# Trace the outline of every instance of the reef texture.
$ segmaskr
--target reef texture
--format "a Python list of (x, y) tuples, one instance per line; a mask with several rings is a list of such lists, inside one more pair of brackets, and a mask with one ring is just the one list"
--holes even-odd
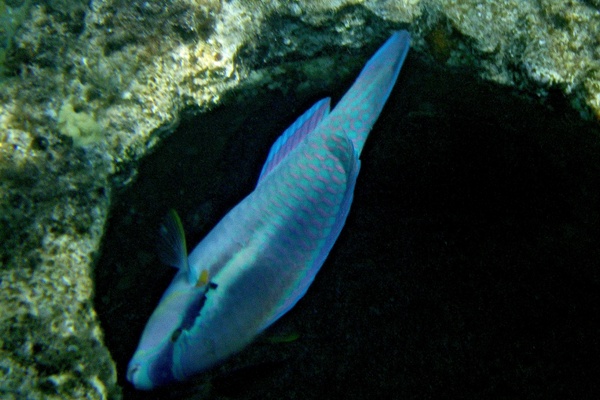
[(533, 93), (543, 101), (554, 92), (565, 95), (584, 118), (600, 119), (600, 9), (597, 1), (515, 0), (439, 0), (438, 22), (426, 28), (429, 32), (423, 32), (429, 40), (428, 44), (434, 53), (447, 58), (448, 65), (473, 66), (483, 78)]
[(364, 1), (340, 0), (328, 1), (156, 0), (54, 1), (0, 0), (0, 280), (0, 397), (38, 399), (120, 398), (116, 369), (103, 342), (102, 333), (93, 306), (93, 266), (100, 248), (113, 192), (134, 179), (137, 162), (177, 125), (184, 111), (204, 112), (234, 96), (251, 97), (259, 90), (277, 87), (301, 98), (355, 75), (366, 58), (394, 29), (407, 28), (414, 33), (414, 48), (437, 63), (471, 68), (483, 78), (513, 86), (544, 101), (550, 93), (561, 92), (584, 117), (600, 117), (599, 14), (596, 2), (539, 0), (535, 1), (415, 0)]

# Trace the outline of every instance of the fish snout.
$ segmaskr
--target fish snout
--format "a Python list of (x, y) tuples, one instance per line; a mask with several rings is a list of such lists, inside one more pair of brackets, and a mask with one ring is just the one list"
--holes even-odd
[(153, 388), (153, 384), (148, 375), (147, 370), (140, 362), (135, 362), (132, 360), (129, 365), (127, 371), (127, 379), (136, 389), (141, 390), (149, 390)]

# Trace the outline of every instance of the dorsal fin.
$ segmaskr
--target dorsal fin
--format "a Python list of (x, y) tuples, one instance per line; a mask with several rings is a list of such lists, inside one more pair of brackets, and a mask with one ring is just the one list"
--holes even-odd
[(182, 223), (176, 211), (170, 208), (160, 228), (160, 237), (157, 244), (157, 250), (161, 261), (168, 265), (187, 271), (190, 279), (192, 278), (190, 269), (188, 264), (187, 247)]
[(328, 115), (330, 106), (330, 98), (324, 98), (316, 103), (293, 123), (277, 140), (272, 146), (259, 178), (258, 183), (260, 183), (264, 177), (268, 175), (270, 171), (276, 167), (287, 155), (291, 151), (315, 128), (324, 117)]

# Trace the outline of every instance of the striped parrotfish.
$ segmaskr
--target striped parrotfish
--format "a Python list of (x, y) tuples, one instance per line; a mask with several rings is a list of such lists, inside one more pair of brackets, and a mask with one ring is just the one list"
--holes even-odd
[(354, 189), (360, 167), (359, 157), (364, 144), (394, 85), (409, 48), (410, 36), (405, 30), (394, 33), (366, 64), (356, 81), (331, 112), (329, 97), (319, 101), (295, 121), (273, 144), (254, 190), (221, 219), (188, 256), (181, 222), (173, 211), (161, 228), (163, 260), (179, 269), (147, 323), (136, 351), (128, 366), (127, 379), (138, 389), (147, 390), (174, 381), (180, 381), (209, 368), (246, 346), (261, 332), (293, 307), (306, 292), (342, 230), (352, 202)]

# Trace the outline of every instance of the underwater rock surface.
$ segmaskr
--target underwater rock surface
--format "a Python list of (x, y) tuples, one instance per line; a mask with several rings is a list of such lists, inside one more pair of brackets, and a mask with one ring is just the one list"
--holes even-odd
[[(165, 1), (11, 1), (0, 1), (0, 296), (0, 398), (122, 398), (123, 364), (172, 271), (157, 264), (152, 251), (156, 223), (169, 206), (183, 211), (194, 245), (219, 217), (253, 186), (269, 146), (282, 130), (317, 98), (343, 92), (367, 58), (395, 28), (408, 28), (413, 33), (415, 52), (431, 64), (471, 71), (472, 75), (511, 87), (527, 98), (568, 117), (548, 126), (552, 114), (539, 113), (539, 127), (530, 120), (490, 120), (510, 126), (491, 138), (504, 144), (507, 166), (536, 169), (527, 176), (536, 181), (535, 171), (576, 181), (546, 193), (565, 201), (545, 207), (547, 196), (535, 197), (542, 204), (532, 218), (550, 231), (547, 242), (535, 237), (538, 260), (558, 241), (582, 269), (581, 273), (551, 272), (549, 278), (541, 267), (516, 277), (539, 288), (530, 295), (546, 302), (542, 312), (565, 316), (583, 324), (583, 338), (588, 338), (582, 307), (592, 306), (589, 296), (575, 303), (577, 309), (550, 310), (566, 306), (546, 290), (576, 294), (557, 284), (566, 278), (576, 288), (585, 277), (592, 290), (599, 276), (588, 266), (594, 251), (585, 237), (598, 238), (597, 214), (585, 204), (599, 201), (592, 172), (598, 172), (597, 160), (582, 148), (598, 149), (589, 135), (595, 129), (578, 120), (600, 116), (600, 74), (597, 60), (599, 16), (597, 2), (531, 1), (253, 1), (187, 0)], [(469, 246), (448, 229), (437, 231), (438, 218), (455, 221), (469, 235), (489, 234), (486, 218), (471, 215), (476, 225), (461, 226), (462, 213), (442, 208), (407, 217), (403, 210), (418, 207), (419, 200), (402, 206), (402, 197), (377, 195), (390, 180), (402, 182), (402, 189), (414, 194), (428, 187), (411, 177), (379, 174), (375, 171), (408, 167), (384, 163), (399, 156), (385, 150), (385, 134), (374, 133), (358, 184), (354, 227), (348, 225), (342, 234), (354, 244), (389, 219), (358, 208), (398, 205), (400, 225), (388, 226), (388, 236), (373, 236), (365, 242), (379, 247), (344, 273), (338, 272), (358, 255), (342, 251), (315, 281), (316, 296), (300, 304), (305, 313), (299, 329), (310, 337), (331, 325), (353, 345), (346, 350), (336, 347), (340, 337), (294, 342), (282, 352), (305, 355), (287, 364), (263, 348), (255, 351), (257, 369), (270, 377), (273, 370), (296, 376), (298, 380), (332, 380), (342, 391), (344, 378), (364, 383), (364, 396), (379, 379), (391, 379), (390, 368), (360, 375), (332, 353), (353, 355), (366, 339), (371, 345), (382, 337), (376, 319), (396, 308), (410, 309), (406, 284), (382, 292), (383, 302), (367, 289), (415, 271), (410, 281), (424, 292), (433, 272), (419, 272), (419, 253), (441, 274), (433, 285), (443, 285), (442, 246), (407, 248), (413, 223), (427, 225), (441, 242)], [(131, 198), (114, 197), (137, 178), (138, 163), (181, 124), (191, 133), (190, 115), (204, 113), (202, 132), (171, 154), (166, 146), (161, 163), (138, 178), (145, 182), (152, 175), (163, 177), (164, 198), (152, 209), (142, 207)], [(408, 121), (391, 140), (402, 148), (403, 134), (410, 125), (443, 127), (457, 133), (456, 125), (485, 130), (491, 107), (469, 121), (446, 119), (453, 111), (439, 111), (443, 102), (424, 99), (416, 110), (392, 106), (386, 119), (400, 125), (394, 113), (412, 112)], [(412, 315), (417, 325), (384, 334), (385, 340), (411, 338), (422, 329), (439, 333), (447, 327), (430, 322), (429, 317), (463, 321), (459, 310), (471, 301), (454, 300), (437, 314)], [(424, 156), (411, 167), (426, 174), (423, 179), (453, 179), (435, 174), (437, 148), (443, 155), (466, 142), (431, 136), (420, 150)], [(510, 243), (496, 245), (492, 236), (478, 248), (480, 263), (488, 253), (514, 266), (527, 245), (509, 253)], [(472, 165), (490, 169), (474, 144), (462, 159), (447, 158), (447, 172)], [(392, 365), (401, 369), (430, 362), (442, 371), (446, 361), (424, 353), (423, 360), (401, 358), (397, 347)], [(111, 208), (115, 226), (138, 225), (144, 233), (135, 237), (114, 231), (101, 248)], [(378, 358), (385, 349), (367, 346), (359, 361), (372, 367), (391, 360)], [(337, 362), (337, 371), (327, 362), (299, 374), (293, 367), (306, 362), (309, 354)], [(543, 214), (554, 215), (575, 204), (579, 207), (574, 220), (568, 214), (556, 225), (540, 223)], [(488, 179), (502, 179), (506, 186), (521, 171), (517, 168), (505, 177), (485, 176), (463, 190), (490, 188)], [(539, 145), (549, 151), (537, 157), (553, 161), (527, 167), (525, 153)], [(307, 317), (323, 311), (322, 304), (337, 304), (339, 311), (328, 323)], [(540, 133), (525, 144), (509, 136), (522, 125)], [(308, 389), (300, 385), (272, 390), (302, 397)], [(185, 159), (195, 160), (180, 174), (162, 175)], [(369, 337), (353, 315), (361, 315), (375, 327)], [(529, 337), (518, 345), (526, 347), (536, 361), (535, 341)], [(443, 192), (443, 202), (460, 202), (459, 192)], [(446, 80), (447, 68), (427, 76), (433, 82)], [(388, 257), (412, 261), (387, 270)], [(443, 338), (429, 346), (468, 346)], [(549, 351), (559, 346), (560, 341), (541, 335)], [(518, 201), (506, 195), (505, 201), (526, 216)], [(152, 181), (145, 196), (146, 204), (159, 186)], [(467, 269), (464, 276), (455, 271), (457, 285), (476, 271)], [(398, 94), (397, 102), (411, 102), (414, 95)], [(406, 388), (420, 387), (425, 381), (404, 381)], [(186, 189), (206, 193), (204, 199), (189, 195)], [(571, 190), (585, 194), (577, 198), (562, 197)], [(117, 252), (114, 234), (127, 246)], [(572, 367), (574, 362), (563, 353), (559, 360)], [(569, 331), (551, 331), (572, 339)], [(489, 272), (491, 281), (504, 271)], [(576, 160), (579, 150), (585, 153), (579, 165)], [(512, 359), (522, 367), (529, 360)], [(101, 313), (103, 333), (95, 310)], [(477, 290), (477, 300), (488, 295)], [(126, 387), (126, 398), (136, 396)], [(465, 316), (482, 317), (472, 310)], [(529, 366), (531, 371), (553, 372)], [(397, 86), (410, 84), (405, 77)]]

